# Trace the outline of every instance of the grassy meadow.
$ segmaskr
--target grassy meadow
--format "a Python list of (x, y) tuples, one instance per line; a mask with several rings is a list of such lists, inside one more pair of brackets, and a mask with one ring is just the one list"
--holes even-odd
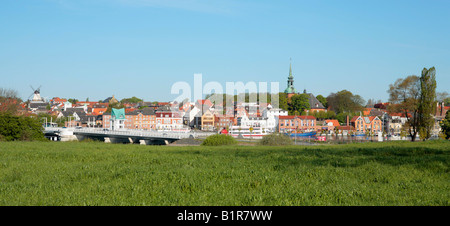
[(155, 206), (204, 205), (237, 206), (331, 206), (392, 205), (396, 206), (415, 205), (450, 206), (450, 141), (435, 141), (433, 142), (401, 142), (334, 145), (267, 147), (269, 146), (226, 146), (218, 147), (196, 146), (146, 146), (126, 144), (107, 144), (99, 142), (0, 142), (0, 206), (18, 205), (73, 206), (91, 205), (134, 206), (142, 205)]

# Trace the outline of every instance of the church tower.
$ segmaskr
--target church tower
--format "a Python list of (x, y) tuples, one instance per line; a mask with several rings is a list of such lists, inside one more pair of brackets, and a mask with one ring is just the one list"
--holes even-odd
[(287, 83), (287, 87), (284, 92), (284, 93), (288, 94), (288, 98), (289, 98), (294, 95), (296, 94), (296, 90), (294, 86), (294, 78), (292, 74), (292, 67), (290, 62), (290, 64), (289, 75)]

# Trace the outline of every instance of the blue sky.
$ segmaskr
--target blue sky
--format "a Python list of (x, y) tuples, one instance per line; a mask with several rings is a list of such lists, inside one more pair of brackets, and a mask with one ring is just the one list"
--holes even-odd
[(304, 1), (298, 0), (93, 0), (2, 0), (0, 7), (0, 87), (18, 90), (22, 99), (27, 99), (32, 92), (30, 85), (37, 87), (42, 85), (41, 95), (45, 97), (59, 97), (98, 100), (114, 95), (119, 99), (136, 96), (148, 101), (170, 101), (179, 96), (170, 94), (173, 83), (183, 81), (193, 84), (193, 74), (203, 73), (203, 83), (214, 81), (221, 83), (225, 88), (225, 82), (280, 82), (280, 90), (285, 90), (291, 57), (296, 89), (324, 96), (345, 89), (362, 96), (366, 101), (370, 98), (388, 101), (387, 89), (395, 80), (412, 74), (419, 75), (423, 68), (435, 67), (439, 92), (450, 91), (450, 1), (444, 0), (377, 0)]

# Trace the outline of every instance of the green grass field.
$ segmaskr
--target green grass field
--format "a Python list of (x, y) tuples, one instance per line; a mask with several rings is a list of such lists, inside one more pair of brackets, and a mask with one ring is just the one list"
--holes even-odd
[(147, 146), (90, 142), (0, 142), (0, 205), (44, 205), (69, 206), (91, 205), (134, 206), (138, 205), (165, 206), (194, 205), (207, 206), (295, 206), (388, 205), (416, 205), (450, 206), (450, 141), (436, 141), (434, 142), (404, 142), (376, 143), (341, 145), (268, 147), (264, 146), (238, 146), (216, 147), (194, 146), (181, 147), (161, 146)]

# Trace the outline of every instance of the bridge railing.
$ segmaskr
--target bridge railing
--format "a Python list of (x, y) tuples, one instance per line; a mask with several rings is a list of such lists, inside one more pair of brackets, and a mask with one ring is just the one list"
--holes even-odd
[(46, 128), (45, 132), (52, 131), (58, 131), (69, 130), (75, 133), (99, 134), (119, 135), (124, 136), (134, 136), (147, 137), (164, 138), (179, 139), (192, 137), (197, 138), (203, 138), (217, 133), (213, 132), (191, 131), (154, 131), (136, 130), (124, 129), (116, 130), (112, 130), (100, 128), (62, 128), (54, 128), (48, 129)]
[(108, 130), (93, 128), (82, 128), (80, 129), (75, 129), (74, 132), (95, 134), (108, 134), (113, 135), (134, 136), (149, 137), (168, 138), (177, 139), (188, 138), (192, 135), (193, 137), (197, 137), (195, 132), (190, 132), (168, 131), (149, 131), (127, 130)]

